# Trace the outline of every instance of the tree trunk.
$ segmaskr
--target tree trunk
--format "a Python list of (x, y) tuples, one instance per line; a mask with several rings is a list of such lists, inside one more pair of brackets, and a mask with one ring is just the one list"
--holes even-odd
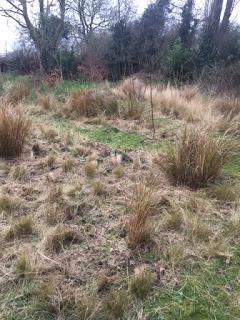
[(230, 19), (234, 4), (234, 0), (227, 0), (226, 6), (223, 18), (220, 29), (221, 34), (225, 34), (227, 31), (229, 27), (229, 25)]
[(219, 31), (221, 15), (223, 6), (223, 0), (214, 0), (213, 4), (212, 5), (210, 17), (210, 28), (211, 32), (216, 35)]
[(204, 16), (205, 20), (207, 20), (209, 16), (209, 8), (210, 0), (205, 0)]
[(39, 57), (40, 71), (42, 74), (51, 72), (57, 65), (57, 49), (51, 49), (43, 47), (43, 48), (38, 49), (39, 55), (38, 55)]

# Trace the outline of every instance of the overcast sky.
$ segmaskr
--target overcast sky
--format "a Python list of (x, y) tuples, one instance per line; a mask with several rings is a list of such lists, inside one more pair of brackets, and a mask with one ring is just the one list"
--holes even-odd
[[(7, 19), (0, 16), (1, 35), (0, 40), (0, 53), (3, 53), (8, 52), (12, 50), (17, 39), (17, 35), (16, 26), (12, 21), (7, 20)], [(138, 13), (141, 14), (147, 6), (153, 0), (134, 0), (138, 10)], [(198, 6), (202, 6), (204, 2), (204, 0), (196, 0), (196, 2)], [(235, 10), (234, 16), (234, 19), (240, 19), (238, 15), (238, 11), (240, 10)]]

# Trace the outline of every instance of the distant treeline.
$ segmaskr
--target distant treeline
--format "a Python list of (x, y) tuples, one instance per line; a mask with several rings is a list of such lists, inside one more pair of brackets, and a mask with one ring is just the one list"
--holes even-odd
[[(16, 17), (23, 33), (17, 49), (1, 59), (1, 72), (9, 70), (21, 73), (48, 73), (57, 68), (64, 78), (71, 79), (83, 77), (93, 81), (101, 81), (105, 80), (116, 81), (124, 77), (140, 72), (156, 74), (163, 81), (185, 82), (200, 81), (215, 84), (217, 80), (219, 88), (225, 87), (236, 86), (240, 79), (240, 30), (238, 25), (231, 22), (231, 16), (237, 1), (227, 0), (225, 5), (223, 0), (206, 0), (205, 6), (200, 10), (196, 10), (194, 0), (176, 1), (166, 0), (157, 0), (146, 8), (141, 17), (136, 16), (130, 0), (118, 0), (115, 7), (110, 0), (78, 0), (73, 3), (63, 0), (57, 0), (53, 9), (47, 5), (36, 7), (36, 14), (32, 22), (27, 11), (27, 0), (18, 0), (20, 11)], [(9, 1), (3, 0), (8, 6), (0, 5), (5, 16), (11, 17)], [(57, 4), (59, 8), (59, 14), (55, 15)]]

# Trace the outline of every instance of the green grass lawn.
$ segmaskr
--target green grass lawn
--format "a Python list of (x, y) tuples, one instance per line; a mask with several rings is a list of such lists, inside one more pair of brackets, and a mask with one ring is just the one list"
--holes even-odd
[(114, 149), (120, 149), (128, 151), (131, 150), (135, 150), (144, 148), (150, 150), (166, 150), (167, 146), (167, 141), (163, 141), (157, 142), (148, 140), (147, 137), (138, 133), (131, 133), (122, 131), (116, 128), (109, 125), (102, 125), (98, 126), (92, 125), (90, 126), (80, 127), (77, 122), (57, 116), (47, 117), (44, 115), (38, 115), (35, 119), (36, 121), (43, 122), (53, 127), (62, 131), (67, 131), (82, 135), (89, 139), (90, 141), (97, 142), (104, 144)]
[(150, 320), (225, 320), (240, 319), (240, 310), (239, 306), (240, 292), (240, 285), (239, 281), (240, 277), (240, 247), (239, 245), (232, 249), (233, 256), (228, 264), (223, 258), (216, 259), (206, 262), (198, 262), (191, 264), (181, 272), (179, 286), (173, 289), (166, 290), (161, 288), (155, 292), (154, 302), (151, 301), (147, 307), (147, 313)]
[(80, 89), (83, 89), (94, 88), (94, 84), (90, 82), (86, 81), (76, 81), (64, 80), (60, 82), (59, 82), (52, 91), (53, 94), (58, 97), (64, 97), (70, 94), (71, 92), (76, 91)]
[(234, 179), (240, 180), (240, 155), (239, 155), (237, 156), (236, 156), (234, 160), (225, 167), (225, 172), (229, 175)]

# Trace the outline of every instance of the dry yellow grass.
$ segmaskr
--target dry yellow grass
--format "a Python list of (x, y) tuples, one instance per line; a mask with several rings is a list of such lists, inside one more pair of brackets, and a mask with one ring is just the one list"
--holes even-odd
[(239, 237), (240, 219), (240, 209), (238, 205), (237, 208), (234, 208), (231, 213), (229, 220), (226, 223), (226, 227), (227, 231), (230, 235), (231, 237), (236, 238), (234, 237)]
[[(1, 236), (9, 230), (8, 241), (1, 241), (1, 303), (5, 318), (20, 319), (52, 317), (59, 319), (133, 319), (152, 318), (147, 307), (158, 297), (160, 285), (162, 296), (166, 290), (175, 297), (180, 288), (186, 288), (185, 275), (196, 266), (204, 274), (212, 270), (212, 257), (221, 257), (219, 263), (224, 270), (224, 280), (229, 268), (234, 271), (235, 257), (229, 257), (229, 251), (239, 242), (239, 215), (237, 191), (224, 188), (194, 190), (170, 183), (152, 160), (156, 151), (148, 135), (142, 122), (119, 118), (105, 118), (106, 123), (117, 128), (127, 134), (136, 129), (144, 139), (142, 149), (123, 150), (134, 162), (129, 162), (121, 157), (111, 157), (112, 148), (96, 141), (88, 141), (79, 128), (90, 130), (101, 129), (102, 124), (95, 119), (87, 122), (78, 118), (73, 121), (52, 116), (52, 110), (33, 114), (29, 106), (34, 125), (30, 137), (30, 145), (19, 159), (2, 160), (0, 167), (1, 182), (0, 213), (0, 224)], [(200, 99), (200, 94), (196, 88), (188, 88), (179, 89), (179, 97), (185, 104), (179, 114), (171, 112), (166, 116), (158, 105), (154, 105), (155, 116), (159, 118), (159, 129), (164, 126), (165, 136), (161, 136), (159, 152), (164, 153), (166, 140), (175, 145), (174, 132), (188, 121), (203, 121), (208, 124), (223, 114), (213, 108), (214, 113), (204, 114), (205, 106), (211, 106)], [(208, 304), (209, 292), (194, 286), (193, 300), (198, 301), (198, 292)], [(173, 306), (160, 308), (163, 315), (167, 317), (177, 310)], [(20, 218), (31, 213), (34, 224), (23, 223)], [(38, 144), (42, 152), (32, 155), (32, 144)], [(143, 102), (148, 112), (147, 89)], [(41, 131), (41, 127), (51, 129), (45, 136)], [(217, 268), (217, 273), (213, 272), (210, 279), (221, 276)], [(124, 197), (127, 193), (129, 200), (127, 211)], [(203, 110), (196, 117), (191, 115), (198, 109)], [(223, 292), (222, 283), (213, 286)], [(196, 275), (189, 273), (188, 281), (192, 281)], [(131, 194), (136, 181), (142, 181)], [(219, 139), (212, 130), (209, 136)], [(154, 88), (159, 94), (166, 90)], [(185, 297), (180, 303), (181, 311), (185, 301)], [(171, 124), (174, 129), (173, 133), (169, 134)], [(97, 179), (93, 180), (86, 179), (86, 175)], [(190, 157), (184, 148), (186, 159)], [(74, 170), (70, 170), (72, 165), (74, 156)], [(197, 286), (201, 282), (197, 274)], [(236, 295), (229, 295), (232, 301)], [(216, 294), (211, 290), (214, 300)], [(224, 185), (226, 180), (219, 180)], [(155, 240), (147, 242), (150, 237)], [(207, 288), (212, 289), (210, 282)]]
[(65, 249), (63, 248), (72, 244), (77, 243), (81, 240), (81, 237), (79, 233), (74, 229), (66, 225), (60, 224), (59, 224), (47, 235), (46, 236), (44, 240), (44, 246), (45, 250), (46, 250), (53, 253), (58, 253)]
[(152, 272), (145, 266), (141, 266), (135, 269), (135, 275), (131, 278), (129, 286), (130, 288), (131, 293), (137, 297), (137, 298), (142, 299), (146, 298), (147, 296), (150, 292), (153, 286), (154, 278), (154, 276)]
[(14, 168), (11, 174), (13, 178), (13, 179), (21, 181), (23, 181), (27, 179), (27, 167), (25, 166), (20, 165), (15, 167)]
[(42, 133), (44, 138), (48, 140), (50, 142), (56, 142), (59, 137), (58, 132), (56, 129), (50, 128), (42, 128)]
[(75, 162), (73, 158), (67, 158), (67, 160), (66, 158), (62, 164), (62, 167), (64, 172), (68, 172), (73, 170)]
[(64, 221), (64, 213), (62, 208), (56, 204), (47, 204), (45, 208), (43, 213), (46, 224), (51, 225), (55, 225)]
[(106, 299), (105, 304), (106, 314), (109, 319), (122, 319), (124, 316), (126, 311), (127, 311), (129, 303), (129, 299), (126, 291), (122, 290), (118, 290), (120, 291), (114, 291), (111, 293), (109, 295)]
[(113, 169), (113, 173), (116, 177), (117, 178), (119, 179), (123, 177), (124, 175), (124, 167), (122, 165), (118, 165)]
[[(215, 118), (217, 114), (216, 110), (213, 106), (212, 101), (209, 102), (204, 100), (197, 86), (186, 86), (179, 88), (170, 85), (170, 84), (165, 87), (159, 85), (153, 85), (151, 91), (149, 84), (146, 84), (137, 78), (130, 78), (125, 80), (119, 85), (113, 89), (113, 92), (123, 100), (126, 104), (125, 113), (126, 118), (138, 119), (142, 116), (144, 109), (144, 103), (147, 107), (146, 110), (150, 110), (151, 96), (155, 112), (159, 111), (165, 115), (189, 122), (202, 121), (212, 126), (216, 120)], [(127, 116), (129, 112), (130, 116)]]
[(73, 92), (70, 99), (69, 104), (70, 112), (76, 114), (76, 116), (80, 116), (93, 117), (97, 115), (98, 113), (98, 107), (96, 104), (95, 98), (94, 97), (94, 93), (90, 90), (78, 90), (80, 91)]
[(145, 94), (147, 86), (144, 82), (139, 79), (135, 77), (136, 78), (130, 78), (126, 79), (119, 85), (115, 88), (113, 90), (114, 93), (121, 98), (129, 100), (143, 101), (145, 97)]
[(142, 116), (145, 108), (144, 103), (135, 99), (126, 99), (128, 100), (124, 100), (121, 110), (120, 114), (123, 119), (128, 119), (137, 120), (141, 119)]
[(10, 214), (8, 213), (12, 213), (12, 211), (18, 207), (19, 203), (19, 199), (18, 199), (4, 194), (0, 196), (0, 210), (5, 213)]
[(32, 258), (27, 250), (25, 250), (27, 249), (23, 250), (19, 253), (16, 264), (16, 271), (17, 275), (21, 278), (27, 279), (31, 279), (34, 274), (34, 270)]
[(7, 89), (6, 95), (6, 99), (8, 103), (15, 105), (22, 101), (29, 96), (31, 91), (30, 88), (29, 84), (25, 81), (19, 81), (15, 83), (10, 85)]
[(152, 227), (150, 221), (151, 214), (151, 210), (153, 205), (153, 191), (144, 184), (141, 183), (136, 185), (130, 200), (128, 207), (129, 219), (126, 227), (127, 229), (128, 239), (127, 239), (129, 247), (134, 249), (140, 244), (146, 241), (151, 238), (152, 231)]
[(49, 95), (38, 94), (36, 104), (41, 107), (46, 111), (50, 111), (55, 110), (55, 112), (58, 108), (59, 103), (60, 104), (53, 96)]
[(24, 216), (17, 221), (13, 223), (9, 226), (3, 231), (2, 236), (3, 240), (8, 241), (10, 241), (25, 236), (32, 234), (33, 230), (33, 224), (32, 217), (30, 216)]
[[(210, 124), (214, 121), (214, 113), (209, 103), (203, 101), (203, 99), (195, 88), (187, 88), (179, 89), (168, 85), (167, 87), (158, 89), (159, 88), (153, 88), (152, 94), (154, 107), (162, 112), (162, 113), (188, 122), (203, 121)], [(145, 95), (148, 102), (150, 101), (150, 92), (149, 87)]]
[(30, 133), (31, 123), (29, 119), (25, 115), (25, 111), (23, 107), (19, 106), (15, 108), (8, 106), (1, 106), (0, 111), (0, 156), (8, 158), (8, 157), (12, 157), (20, 155), (26, 142), (28, 138)]
[(95, 177), (97, 172), (97, 164), (93, 161), (88, 162), (86, 163), (84, 168), (86, 176), (91, 179)]
[(237, 144), (225, 136), (216, 138), (210, 130), (202, 127), (186, 126), (180, 133), (177, 138), (175, 146), (169, 148), (165, 156), (160, 157), (159, 163), (160, 167), (173, 182), (177, 184), (182, 184), (194, 188), (205, 186), (210, 183), (213, 183), (221, 175), (221, 171), (224, 165), (230, 161), (237, 151)]
[(110, 116), (118, 113), (118, 103), (115, 97), (109, 92), (105, 92), (103, 93), (95, 90), (87, 89), (76, 91), (71, 94), (71, 95), (63, 111), (67, 116), (68, 114), (71, 118), (86, 117), (95, 117), (103, 113)]
[(100, 196), (105, 194), (106, 192), (106, 187), (99, 179), (98, 181), (94, 181), (92, 185), (93, 189), (94, 196), (95, 195)]
[(213, 99), (212, 104), (212, 108), (217, 110), (219, 112), (226, 116), (229, 116), (229, 114), (232, 118), (240, 114), (240, 102), (239, 98), (224, 97), (222, 98), (217, 98)]

